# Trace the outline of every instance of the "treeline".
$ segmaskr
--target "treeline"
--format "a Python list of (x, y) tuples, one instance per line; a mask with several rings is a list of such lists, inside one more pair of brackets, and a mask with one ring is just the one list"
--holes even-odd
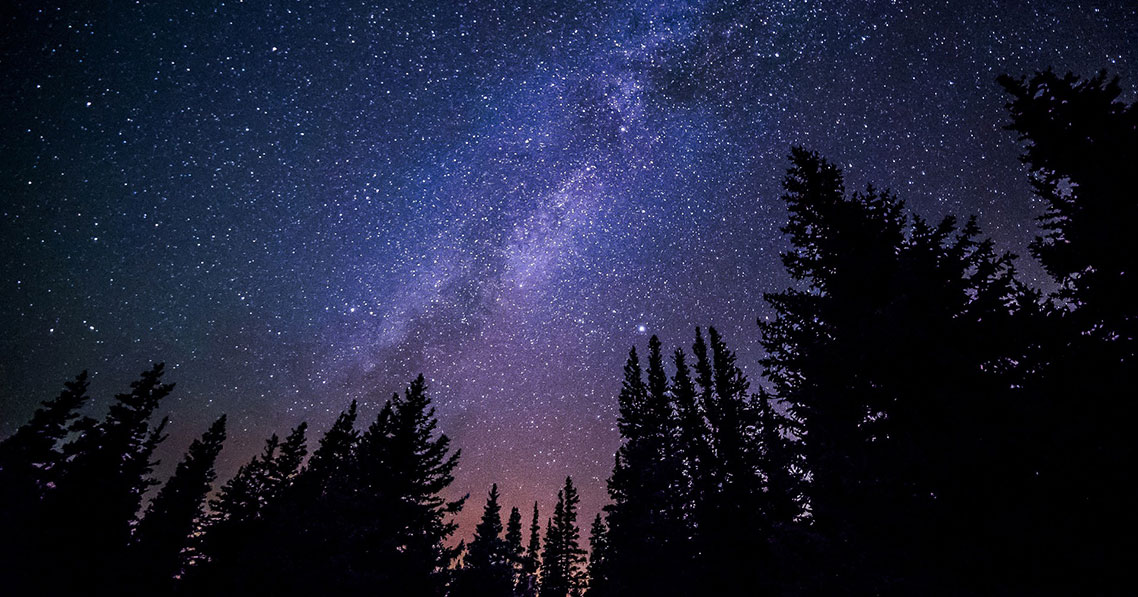
[(114, 401), (101, 421), (82, 415), (88, 381), (83, 373), (0, 445), (0, 584), (46, 593), (331, 594), (502, 596), (913, 594), (1120, 594), (1134, 591), (1130, 570), (1135, 558), (1135, 348), (1138, 197), (1128, 173), (1138, 157), (1138, 107), (1120, 101), (1118, 80), (1057, 75), (1049, 71), (1025, 79), (1001, 78), (1035, 192), (1047, 208), (1031, 252), (1053, 278), (1055, 291), (1045, 294), (1016, 278), (1016, 257), (997, 251), (973, 219), (930, 222), (910, 213), (893, 193), (872, 188), (847, 193), (840, 169), (817, 154), (794, 147), (783, 184), (791, 248), (781, 256), (795, 287), (765, 295), (771, 318), (762, 318), (761, 379), (749, 380), (716, 329), (696, 330), (690, 349), (667, 350), (653, 336), (643, 362), (635, 347), (629, 352), (619, 396), (620, 446), (608, 484), (610, 502), (582, 538), (577, 490), (568, 478), (550, 515), (503, 509), (497, 486), (491, 487), (473, 538), (454, 547), (455, 517), (465, 501), (444, 499), (459, 457), (437, 425), (422, 376), (387, 402), (368, 427), (357, 426), (354, 402), (308, 453), (305, 424), (272, 438), (206, 505), (226, 427), (222, 416), (192, 446), (143, 511), (166, 421), (151, 419), (171, 387), (157, 364)]

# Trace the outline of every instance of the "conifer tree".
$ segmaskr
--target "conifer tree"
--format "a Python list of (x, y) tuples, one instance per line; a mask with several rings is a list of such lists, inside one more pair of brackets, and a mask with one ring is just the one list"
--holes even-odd
[(188, 546), (191, 532), (200, 521), (205, 498), (215, 478), (214, 463), (223, 446), (226, 435), (225, 424), (227, 418), (223, 415), (199, 438), (192, 442), (184, 458), (177, 466), (174, 473), (152, 501), (135, 531), (133, 539), (133, 552), (139, 565), (137, 577), (140, 591), (163, 593), (171, 590), (174, 577), (182, 573), (184, 564), (183, 552)]
[(69, 561), (73, 564), (53, 573), (63, 592), (82, 591), (94, 582), (109, 588), (119, 586), (129, 561), (125, 554), (144, 493), (157, 482), (151, 476), (154, 467), (153, 452), (165, 438), (166, 417), (152, 427), (149, 422), (160, 403), (173, 389), (173, 384), (162, 384), (164, 365), (158, 362), (132, 383), (130, 392), (116, 395), (103, 421), (82, 418), (71, 426), (78, 436), (62, 448), (67, 460), (59, 477), (56, 489), (45, 503), (45, 515), (51, 519), (43, 530), (44, 541), (51, 553), (42, 557), (42, 561)]
[[(693, 383), (684, 351), (678, 348), (673, 355), (675, 370), (671, 385), (677, 419), (676, 442), (682, 461), (685, 484), (683, 488), (684, 518), (690, 521), (689, 527), (693, 524), (697, 517), (696, 513), (703, 504), (708, 493), (712, 490), (711, 468), (713, 460), (707, 424), (702, 403)], [(689, 528), (689, 536), (694, 536), (698, 529)]]
[(787, 435), (796, 431), (796, 427), (788, 416), (779, 414), (772, 405), (775, 400), (765, 389), (754, 396), (754, 409), (758, 414), (758, 441), (762, 454), (759, 466), (765, 480), (765, 494), (763, 500), (764, 516), (771, 525), (784, 526), (794, 523), (802, 512), (802, 484), (800, 476), (805, 468), (796, 447)]
[[(265, 533), (257, 538), (256, 549), (264, 560), (272, 562), (275, 569), (248, 568), (255, 573), (249, 582), (261, 584), (266, 590), (303, 592), (316, 591), (351, 592), (359, 574), (346, 560), (353, 554), (349, 540), (353, 519), (351, 512), (355, 504), (354, 456), (361, 434), (355, 427), (358, 414), (358, 404), (354, 399), (323, 435), (307, 464), (298, 474), (287, 492), (265, 507), (263, 516)], [(272, 477), (276, 457), (265, 461), (265, 476)]]
[[(481, 520), (475, 529), (475, 534), (468, 547), (457, 585), (452, 591), (452, 595), (467, 596), (500, 596), (507, 597), (513, 593), (513, 578), (509, 547), (502, 535), (503, 530), (497, 485), (493, 484), (490, 490)], [(520, 518), (519, 520), (519, 542), (520, 540)]]
[(541, 563), (540, 556), (541, 545), (538, 502), (534, 502), (532, 518), (529, 530), (529, 537), (525, 554), (522, 564), (522, 576), (520, 585), (517, 590), (518, 594), (527, 597), (534, 597), (538, 590), (538, 575)]
[[(1131, 232), (1132, 223), (1138, 220), (1138, 204), (1129, 170), (1138, 154), (1138, 104), (1119, 101), (1122, 90), (1118, 77), (1108, 79), (1105, 70), (1085, 80), (1071, 73), (1061, 77), (1049, 69), (1027, 78), (999, 77), (999, 83), (1013, 96), (1007, 107), (1013, 121), (1007, 126), (1026, 142), (1022, 161), (1030, 167), (1033, 189), (1048, 207), (1040, 220), (1044, 233), (1031, 244), (1031, 251), (1064, 288), (1063, 297), (1080, 305), (1087, 316), (1086, 330), (1128, 345), (1123, 350), (1132, 359), (1138, 314), (1133, 298), (1138, 290), (1138, 239)], [(1095, 322), (1105, 329), (1095, 330)]]
[(451, 451), (449, 437), (437, 432), (437, 419), (427, 391), (425, 379), (420, 374), (400, 396), (396, 395), (380, 414), (381, 428), (386, 429), (378, 439), (377, 457), (366, 465), (379, 471), (376, 479), (375, 510), (364, 514), (373, 518), (377, 510), (384, 521), (372, 538), (377, 560), (366, 576), (382, 583), (397, 594), (442, 595), (446, 588), (448, 570), (459, 551), (445, 543), (458, 527), (452, 516), (461, 510), (466, 498), (448, 501), (440, 495), (453, 481), (460, 454), (459, 450)]
[(644, 383), (635, 347), (631, 350), (625, 368), (625, 378), (619, 399), (620, 415), (618, 422), (624, 442), (619, 449), (609, 487), (612, 503), (607, 506), (610, 527), (611, 557), (604, 563), (609, 569), (603, 575), (613, 592), (642, 591), (654, 594), (685, 593), (683, 582), (690, 572), (689, 535), (683, 511), (686, 494), (682, 454), (673, 446), (676, 418), (664, 368), (660, 341), (654, 335), (649, 341), (648, 384)]
[[(778, 316), (760, 324), (767, 356), (762, 362), (778, 396), (801, 421), (810, 479), (810, 518), (816, 533), (829, 539), (830, 553), (820, 558), (838, 567), (841, 586), (873, 590), (884, 576), (911, 593), (928, 591), (927, 562), (957, 568), (978, 566), (963, 544), (978, 539), (963, 536), (957, 518), (992, 519), (980, 528), (996, 529), (1000, 518), (963, 488), (977, 482), (986, 487), (1001, 487), (999, 466), (985, 447), (1012, 428), (1004, 366), (1019, 335), (1007, 333), (1018, 301), (1010, 256), (996, 254), (990, 242), (976, 240), (979, 230), (972, 219), (961, 229), (951, 216), (934, 225), (906, 215), (895, 195), (872, 188), (846, 197), (840, 171), (816, 154), (795, 148), (783, 188), (791, 219), (784, 229), (794, 246), (782, 258), (797, 287), (765, 297)], [(964, 584), (969, 573), (955, 573), (953, 579)], [(935, 545), (918, 538), (940, 536)], [(981, 411), (987, 415), (981, 420), (967, 414)]]
[(553, 517), (548, 521), (544, 552), (542, 559), (542, 572), (540, 592), (541, 597), (565, 597), (578, 594), (581, 587), (581, 568), (584, 552), (579, 546), (580, 530), (577, 524), (577, 506), (580, 499), (571, 479), (567, 476), (564, 488), (559, 491)]
[(588, 566), (588, 589), (585, 594), (589, 597), (601, 597), (612, 594), (611, 590), (612, 586), (608, 581), (609, 566), (607, 562), (608, 553), (607, 528), (601, 514), (599, 512), (595, 517), (590, 529), (590, 535), (589, 539), (590, 551)]
[(78, 417), (78, 411), (87, 401), (88, 376), (85, 370), (72, 381), (65, 382), (64, 388), (57, 397), (43, 402), (30, 421), (19, 427), (13, 435), (0, 442), (0, 528), (5, 529), (0, 541), (0, 584), (7, 586), (20, 586), (30, 582), (29, 574), (36, 566), (34, 559), (45, 554), (48, 546), (39, 542), (38, 537), (49, 521), (43, 519), (42, 501), (57, 479), (64, 459), (59, 446)]
[(199, 544), (194, 546), (199, 553), (191, 561), (190, 571), (183, 585), (190, 587), (190, 592), (206, 592), (211, 587), (226, 586), (237, 592), (254, 591), (262, 582), (263, 578), (274, 576), (267, 556), (279, 548), (273, 535), (272, 521), (267, 520), (271, 508), (278, 508), (281, 497), (291, 490), (307, 451), (307, 423), (302, 422), (291, 430), (284, 444), (275, 433), (267, 439), (261, 453), (239, 468), (237, 474), (224, 484), (217, 498), (210, 501), (210, 507)]
[(515, 591), (521, 579), (521, 569), (524, 557), (523, 534), (521, 514), (517, 507), (512, 507), (507, 522), (505, 535), (506, 549), (511, 571), (511, 586)]
[(1011, 120), (1007, 128), (1019, 134), (1034, 191), (1047, 209), (1039, 219), (1043, 232), (1029, 248), (1060, 287), (1032, 323), (1021, 330), (1035, 350), (1014, 359), (1026, 371), (1025, 388), (1032, 397), (1020, 427), (1041, 430), (1024, 441), (1019, 471), (1006, 477), (1023, 479), (1015, 494), (1040, 497), (1021, 504), (1020, 525), (1014, 533), (1024, 543), (1007, 548), (1024, 555), (1021, 563), (1038, 581), (1037, 591), (1063, 586), (1073, 591), (1105, 593), (1128, 582), (1131, 531), (1120, 531), (1120, 523), (1131, 530), (1138, 525), (1131, 506), (1138, 498), (1130, 478), (1138, 460), (1130, 423), (1138, 414), (1135, 400), (1126, 398), (1138, 382), (1135, 372), (1138, 311), (1134, 297), (1138, 288), (1138, 237), (1132, 231), (1138, 208), (1131, 169), (1138, 156), (1138, 102), (1123, 102), (1124, 86), (1103, 71), (1086, 79), (1070, 73), (1061, 76), (1049, 70), (1018, 79), (1004, 75), (997, 80), (1012, 97), (1007, 107)]

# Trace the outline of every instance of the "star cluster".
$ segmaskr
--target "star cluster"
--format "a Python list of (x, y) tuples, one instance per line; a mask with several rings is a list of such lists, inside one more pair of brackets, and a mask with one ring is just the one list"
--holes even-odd
[[(167, 404), (173, 420), (167, 463), (220, 412), (230, 413), (231, 439), (221, 466), (224, 479), (269, 435), (305, 419), (320, 430), (353, 398), (361, 401), (365, 418), (420, 370), (430, 381), (443, 428), (464, 451), (456, 491), (480, 496), (497, 481), (508, 504), (550, 503), (566, 474), (578, 479), (587, 516), (599, 509), (617, 441), (615, 411), (620, 368), (628, 348), (657, 332), (668, 346), (689, 345), (696, 324), (719, 327), (757, 378), (757, 318), (764, 314), (762, 293), (787, 285), (777, 254), (784, 246), (778, 184), (792, 143), (815, 149), (846, 168), (849, 188), (872, 182), (895, 189), (913, 210), (926, 216), (974, 213), (1002, 248), (1025, 254), (1036, 212), (994, 77), (1048, 68), (1090, 74), (1104, 67), (1121, 76), (1134, 97), (1138, 12), (1129, 3), (853, 2), (572, 2), (528, 3), (228, 2), (46, 5), (19, 2), (4, 14), (0, 42), (0, 154), (2, 158), (0, 434), (8, 434), (69, 376), (89, 368), (102, 403), (152, 360), (165, 360), (179, 388)], [(1027, 260), (1020, 266), (1029, 282), (1039, 269)]]

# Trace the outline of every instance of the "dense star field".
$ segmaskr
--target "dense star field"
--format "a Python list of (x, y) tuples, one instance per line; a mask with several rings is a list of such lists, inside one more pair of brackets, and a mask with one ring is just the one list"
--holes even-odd
[[(491, 482), (498, 482), (507, 505), (550, 504), (568, 473), (581, 485), (583, 521), (599, 510), (618, 441), (615, 398), (627, 349), (658, 333), (666, 346), (690, 345), (696, 325), (714, 325), (725, 335), (756, 382), (762, 294), (789, 284), (778, 258), (786, 214), (777, 188), (792, 143), (817, 150), (845, 169), (850, 187), (888, 186), (920, 214), (978, 214), (985, 233), (1018, 254), (1037, 233), (1034, 204), (995, 76), (1045, 69), (1090, 74), (1105, 66), (1122, 76), (1128, 102), (1135, 96), (1138, 11), (1129, 3), (884, 2), (835, 4), (815, 2), (574, 2), (381, 4), (377, 3), (228, 2), (193, 10), (170, 3), (62, 7), (27, 1), (5, 9), (0, 34), (0, 157), (2, 195), (0, 283), (0, 436), (6, 436), (66, 379), (89, 368), (97, 409), (154, 360), (165, 361), (178, 388), (165, 405), (173, 417), (166, 466), (218, 415), (228, 412), (231, 438), (218, 465), (223, 480), (269, 436), (307, 419), (318, 435), (353, 398), (361, 400), (362, 421), (419, 372), (426, 374), (444, 431), (464, 450), (454, 491), (475, 496), (462, 517), (465, 535)], [(1023, 260), (1024, 279), (1034, 278), (1040, 268)]]

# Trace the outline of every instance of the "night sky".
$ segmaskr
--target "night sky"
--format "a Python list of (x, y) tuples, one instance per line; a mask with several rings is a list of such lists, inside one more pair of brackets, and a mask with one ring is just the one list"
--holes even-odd
[[(478, 516), (488, 484), (499, 482), (506, 505), (549, 507), (567, 473), (582, 487), (582, 521), (599, 509), (616, 447), (616, 394), (627, 349), (658, 333), (666, 346), (690, 345), (695, 325), (719, 327), (757, 383), (757, 318), (764, 315), (762, 292), (783, 288), (780, 182), (790, 144), (816, 149), (846, 169), (848, 187), (886, 185), (923, 216), (975, 213), (1001, 247), (1025, 255), (1037, 211), (994, 77), (1046, 68), (1090, 74), (1104, 67), (1123, 77), (1128, 101), (1133, 101), (1138, 63), (1138, 14), (1133, 3), (883, 2), (571, 2), (509, 2), (322, 3), (298, 2), (150, 3), (88, 2), (74, 8), (23, 2), (4, 6), (0, 31), (0, 324), (0, 435), (7, 435), (79, 370), (90, 369), (96, 413), (152, 360), (164, 360), (178, 388), (167, 402), (172, 433), (162, 452), (167, 467), (217, 415), (229, 413), (230, 441), (218, 467), (224, 480), (269, 436), (308, 419), (315, 440), (352, 398), (360, 399), (365, 427), (383, 401), (421, 371), (428, 377), (443, 428), (464, 451), (454, 491), (472, 493), (464, 524)], [(1021, 276), (1033, 281), (1041, 269), (1024, 259)]]

